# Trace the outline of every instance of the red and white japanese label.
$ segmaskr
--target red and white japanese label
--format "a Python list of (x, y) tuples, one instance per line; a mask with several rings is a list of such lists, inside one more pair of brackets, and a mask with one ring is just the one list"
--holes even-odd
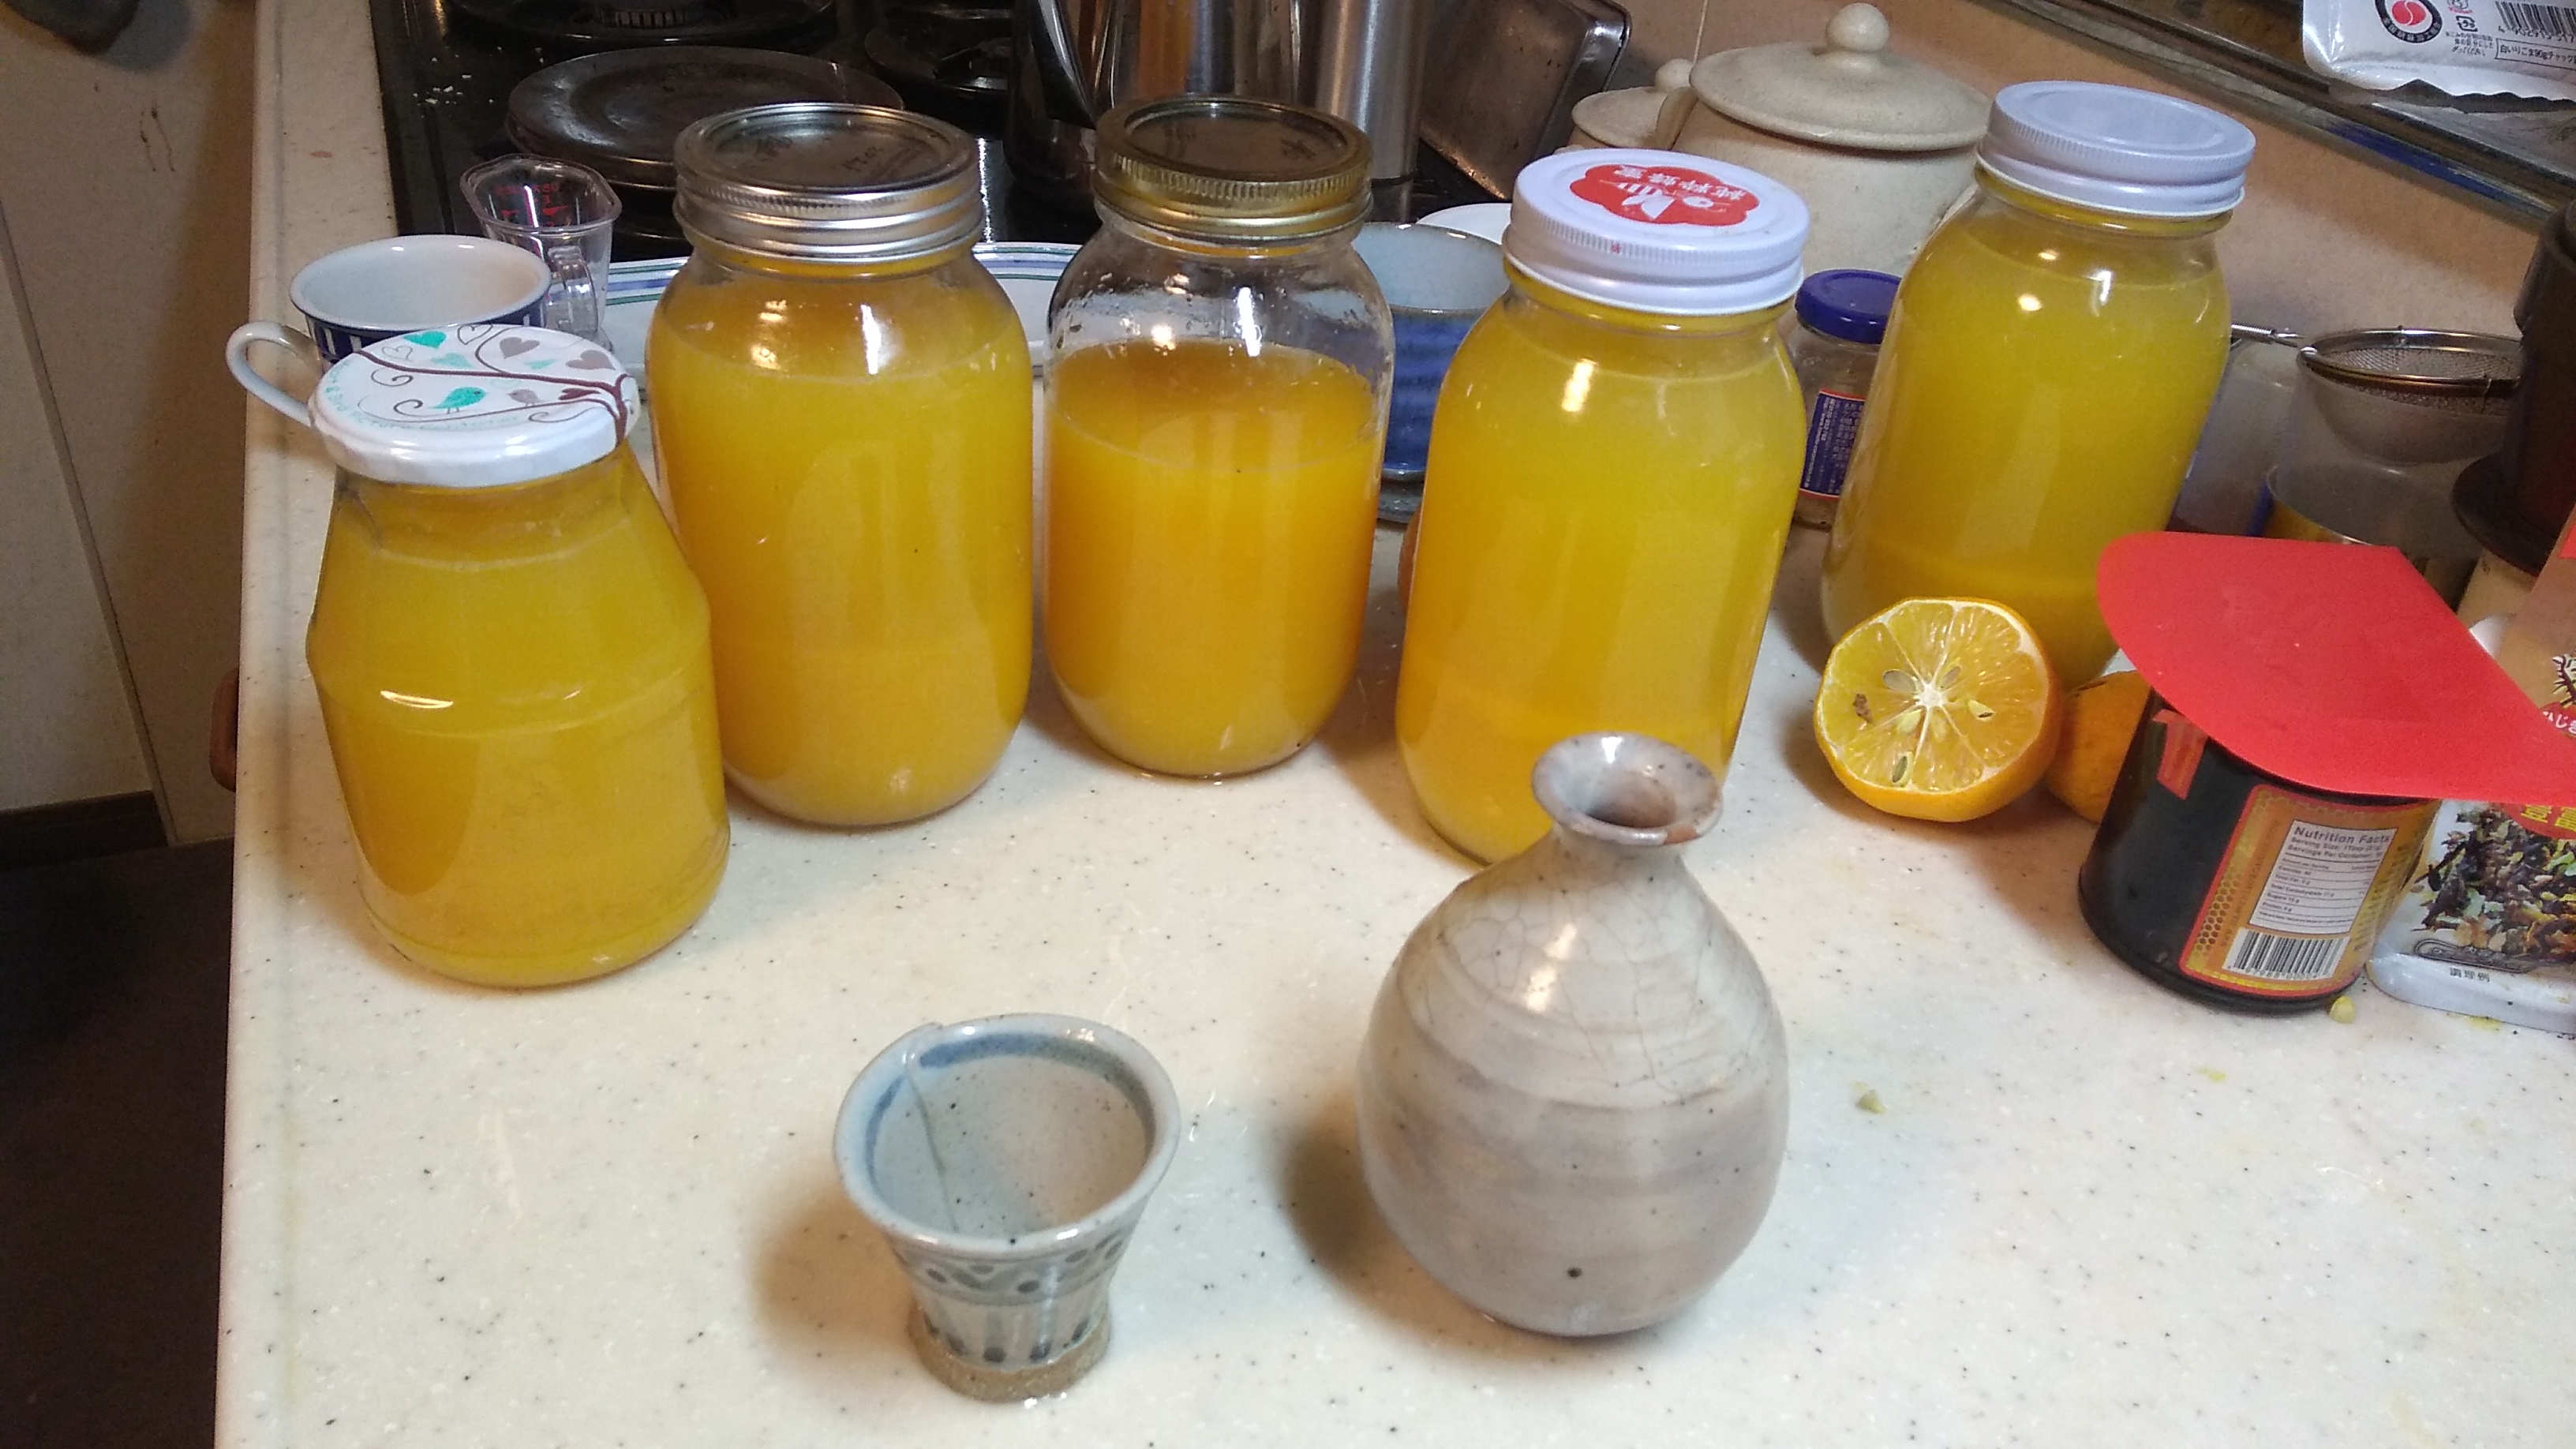
[(1681, 167), (1604, 164), (1590, 168), (1570, 185), (1571, 194), (1624, 218), (1658, 225), (1733, 226), (1742, 222), (1760, 205), (1756, 194), (1698, 170)]

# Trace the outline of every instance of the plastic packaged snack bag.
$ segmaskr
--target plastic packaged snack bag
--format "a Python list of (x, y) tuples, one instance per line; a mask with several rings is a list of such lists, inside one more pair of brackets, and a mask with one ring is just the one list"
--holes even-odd
[[(2445, 801), (2406, 894), (2379, 942), (2369, 967), (2374, 982), (2394, 997), (2443, 1009), (2576, 1036), (2576, 806)], [(2550, 725), (2576, 736), (2576, 522), (2561, 537), (2523, 609), (2509, 620), (2487, 620), (2473, 630)]]
[(2303, 48), (2307, 64), (2318, 73), (2368, 90), (2387, 90), (2418, 81), (2455, 95), (2505, 95), (2561, 101), (2576, 100), (2576, 3), (2546, 3), (2542, 0), (2303, 0)]
[(2421, 863), (2373, 954), (2369, 969), (2375, 983), (2390, 994), (2422, 1005), (2576, 1035), (2576, 810), (2446, 801), (2432, 828)]

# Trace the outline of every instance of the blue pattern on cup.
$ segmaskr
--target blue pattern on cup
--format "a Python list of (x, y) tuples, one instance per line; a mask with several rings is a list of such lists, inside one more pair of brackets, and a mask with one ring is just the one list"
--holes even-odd
[(1383, 469), (1388, 476), (1419, 477), (1426, 467), (1432, 422), (1439, 394), (1452, 359), (1477, 317), (1399, 310), (1394, 313), (1394, 383)]
[[(403, 335), (415, 328), (363, 329), (330, 322), (305, 311), (310, 333), (325, 364), (334, 362), (366, 346)], [(504, 325), (534, 326), (539, 324), (543, 308), (543, 298), (510, 312), (487, 318), (460, 319), (467, 322), (489, 322)]]
[(1389, 421), (1382, 471), (1386, 478), (1402, 482), (1420, 479), (1425, 471), (1434, 414), (1446, 373), (1468, 330), (1507, 286), (1499, 247), (1481, 238), (1430, 226), (1375, 223), (1363, 227), (1355, 245), (1380, 284), (1392, 314), (1394, 355)]

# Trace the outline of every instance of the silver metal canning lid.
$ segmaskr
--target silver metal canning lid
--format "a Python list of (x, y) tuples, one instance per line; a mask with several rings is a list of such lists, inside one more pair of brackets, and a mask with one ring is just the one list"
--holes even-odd
[(709, 242), (773, 256), (824, 261), (881, 262), (930, 256), (974, 240), (983, 217), (971, 139), (949, 124), (913, 113), (845, 103), (799, 102), (748, 108), (712, 116), (685, 129), (676, 146), (678, 185), (674, 214), (693, 244)]

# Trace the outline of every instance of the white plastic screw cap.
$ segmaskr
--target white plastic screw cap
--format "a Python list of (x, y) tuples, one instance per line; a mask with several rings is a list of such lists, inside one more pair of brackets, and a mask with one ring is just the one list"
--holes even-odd
[(1995, 96), (1987, 134), (1978, 151), (1980, 164), (2002, 178), (2048, 197), (2118, 214), (2177, 219), (2220, 215), (2243, 200), (2245, 174), (2254, 150), (2254, 135), (2241, 123), (2209, 107), (2161, 93), (2088, 82), (2043, 81), (2009, 85)]
[(334, 364), (315, 391), (310, 407), (312, 426), (337, 464), (359, 475), (385, 482), (461, 488), (501, 486), (552, 476), (600, 459), (618, 446), (638, 409), (638, 393), (632, 378), (604, 347), (580, 337), (533, 327), (470, 324), (417, 331), (370, 345)]
[(1657, 314), (1709, 316), (1751, 311), (1792, 298), (1803, 276), (1800, 258), (1809, 227), (1808, 207), (1789, 187), (1753, 171), (1694, 155), (1652, 149), (1581, 149), (1545, 157), (1524, 168), (1516, 182), (1504, 245), (1507, 258), (1536, 279), (1579, 297), (1614, 307)]

